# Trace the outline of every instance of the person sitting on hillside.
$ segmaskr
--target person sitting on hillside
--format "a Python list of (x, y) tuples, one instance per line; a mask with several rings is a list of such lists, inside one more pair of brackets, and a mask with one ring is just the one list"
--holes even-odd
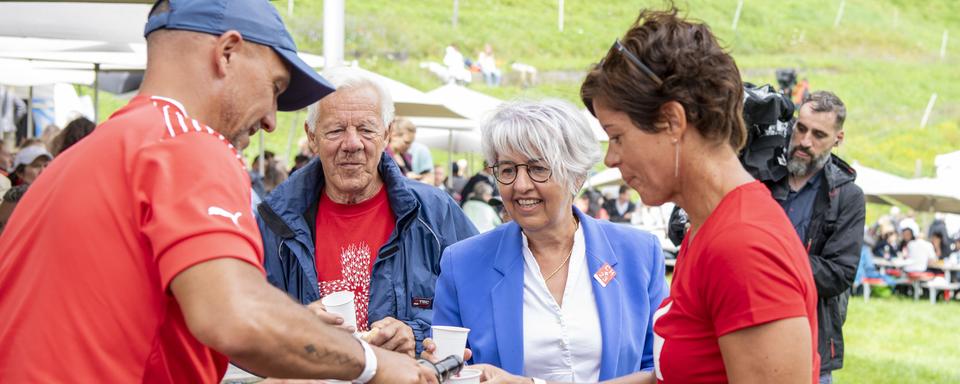
[(472, 80), (472, 76), (469, 70), (466, 69), (464, 57), (455, 43), (452, 43), (446, 47), (443, 62), (447, 69), (447, 82), (462, 85), (469, 84)]
[(479, 52), (478, 55), (477, 63), (484, 78), (486, 85), (494, 87), (499, 86), (501, 82), (501, 71), (497, 68), (496, 59), (491, 45), (488, 42), (484, 47), (483, 51)]

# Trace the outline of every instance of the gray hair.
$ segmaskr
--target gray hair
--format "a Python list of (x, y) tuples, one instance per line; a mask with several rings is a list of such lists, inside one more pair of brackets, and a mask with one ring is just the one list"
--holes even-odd
[(602, 158), (599, 142), (595, 138), (584, 115), (568, 102), (555, 99), (547, 99), (540, 101), (518, 101), (503, 103), (482, 125), (482, 151), (488, 164), (493, 165), (497, 163), (500, 154), (513, 153), (533, 159), (540, 158), (553, 170), (553, 177), (567, 188), (571, 195), (575, 195), (586, 180), (589, 171)]
[(493, 193), (493, 187), (489, 184), (485, 182), (479, 182), (474, 184), (473, 188), (470, 194), (470, 197), (482, 198), (484, 195)]
[[(338, 91), (346, 89), (360, 88), (366, 86), (370, 86), (377, 92), (381, 106), (380, 113), (384, 128), (388, 127), (394, 116), (395, 109), (392, 97), (389, 91), (376, 79), (358, 68), (339, 66), (340, 67), (327, 68), (322, 72), (322, 76)], [(322, 99), (308, 106), (307, 111), (306, 123), (311, 132), (316, 131), (316, 125), (320, 118), (319, 104)]]
[(844, 104), (840, 98), (835, 94), (829, 91), (815, 91), (804, 98), (801, 104), (801, 107), (806, 104), (811, 103), (814, 112), (820, 113), (829, 112), (834, 112), (836, 116), (834, 128), (838, 131), (843, 129), (843, 125), (846, 117), (846, 109)]

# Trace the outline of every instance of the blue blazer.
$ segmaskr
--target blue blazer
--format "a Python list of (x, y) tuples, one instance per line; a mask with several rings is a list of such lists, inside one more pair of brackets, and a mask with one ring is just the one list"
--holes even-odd
[[(521, 229), (514, 221), (491, 231), (456, 243), (445, 250), (440, 263), (441, 273), (438, 279), (435, 296), (433, 324), (469, 327), (468, 344), (474, 354), (471, 362), (491, 364), (516, 375), (523, 375), (524, 354), (523, 347), (523, 296), (524, 270)], [(669, 292), (664, 276), (664, 262), (658, 239), (649, 233), (625, 225), (595, 220), (574, 209), (583, 229), (588, 267), (592, 277), (604, 264), (609, 264), (616, 272), (614, 279), (604, 288), (595, 280), (591, 280), (601, 326), (602, 343), (600, 380), (605, 380), (653, 368), (653, 340), (652, 315)]]

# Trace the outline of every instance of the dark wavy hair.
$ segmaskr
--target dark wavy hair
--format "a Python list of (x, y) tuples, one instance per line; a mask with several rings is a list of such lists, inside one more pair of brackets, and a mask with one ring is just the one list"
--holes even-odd
[(637, 19), (621, 40), (623, 46), (662, 79), (662, 85), (657, 84), (623, 53), (612, 49), (601, 62), (589, 72), (581, 88), (580, 95), (584, 105), (595, 115), (592, 102), (599, 99), (613, 109), (626, 113), (637, 127), (645, 132), (656, 133), (666, 128), (655, 128), (654, 123), (660, 120), (660, 107), (670, 101), (676, 101), (684, 107), (686, 119), (706, 138), (717, 143), (726, 142), (737, 152), (746, 142), (746, 130), (742, 115), (744, 92), (739, 70), (733, 59), (723, 48), (706, 24), (687, 20), (679, 16), (676, 8), (671, 6), (668, 11), (642, 10)]
[(55, 139), (54, 150), (53, 154), (55, 157), (93, 132), (96, 126), (96, 124), (92, 121), (83, 117), (79, 117), (68, 124)]

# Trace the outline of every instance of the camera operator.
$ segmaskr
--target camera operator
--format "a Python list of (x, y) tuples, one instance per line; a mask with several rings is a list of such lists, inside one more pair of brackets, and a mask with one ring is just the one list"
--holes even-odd
[(777, 183), (768, 183), (774, 198), (781, 204), (807, 250), (818, 294), (818, 350), (821, 358), (820, 383), (832, 383), (832, 371), (842, 368), (843, 358), (843, 345), (842, 326), (845, 320), (847, 303), (858, 264), (863, 238), (862, 234), (865, 217), (865, 206), (863, 191), (854, 184), (856, 174), (852, 167), (830, 151), (839, 146), (844, 137), (843, 125), (846, 115), (845, 105), (836, 95), (828, 91), (816, 91), (804, 100), (800, 107), (797, 121), (794, 126), (787, 152), (788, 177)]

